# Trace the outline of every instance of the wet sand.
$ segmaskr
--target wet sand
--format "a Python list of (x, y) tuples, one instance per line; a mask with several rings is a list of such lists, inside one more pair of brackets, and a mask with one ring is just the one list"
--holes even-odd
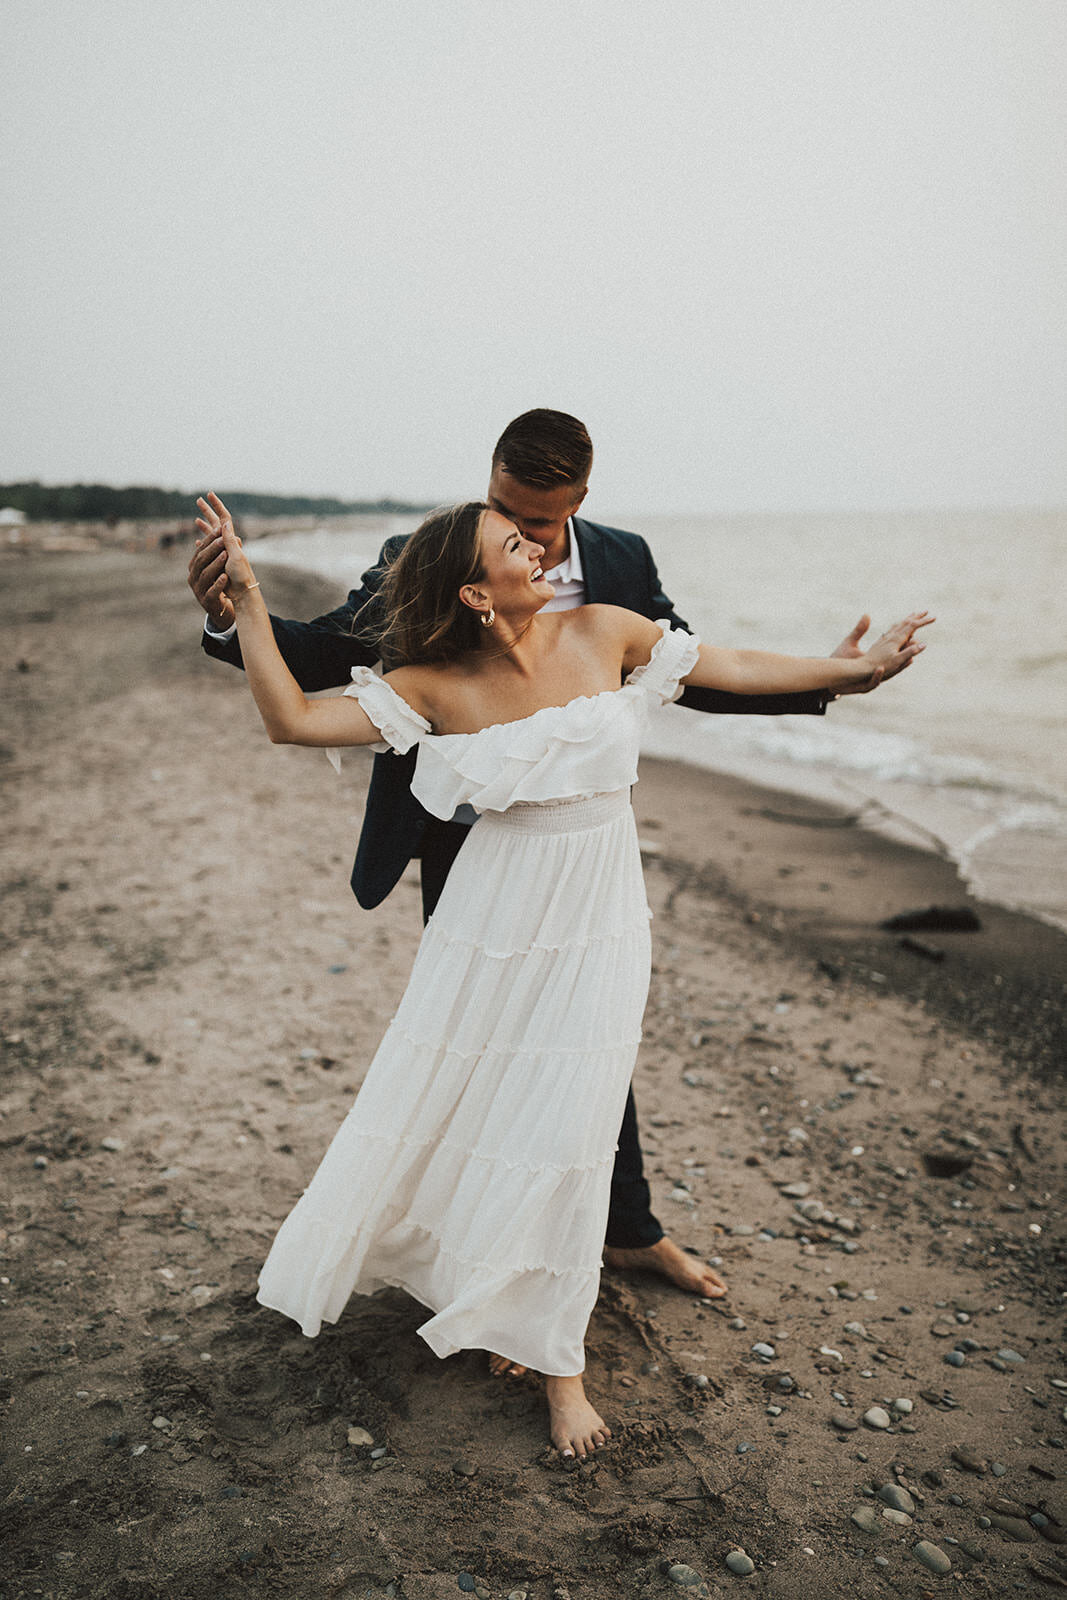
[[(270, 746), (237, 673), (204, 658), (178, 552), (0, 554), (3, 632), (0, 768), (5, 787), (0, 1262), (7, 1416), (2, 1447), (6, 1597), (451, 1597), (467, 1573), (491, 1595), (580, 1600), (679, 1593), (664, 1565), (687, 1563), (713, 1593), (800, 1596), (1045, 1593), (1066, 1583), (1063, 1337), (1062, 936), (1028, 920), (979, 905), (980, 932), (916, 935), (943, 958), (904, 947), (879, 921), (913, 907), (967, 903), (949, 863), (854, 828), (841, 813), (684, 767), (648, 761), (634, 795), (652, 905), (655, 971), (635, 1085), (656, 1212), (680, 1245), (722, 1262), (730, 1304), (704, 1306), (654, 1278), (606, 1272), (588, 1340), (588, 1387), (616, 1434), (602, 1458), (572, 1471), (549, 1449), (538, 1383), (492, 1381), (474, 1351), (439, 1363), (413, 1332), (425, 1313), (399, 1291), (356, 1302), (314, 1342), (253, 1299), (261, 1257), (345, 1112), (403, 986), (420, 930), (414, 872), (375, 914), (360, 912), (346, 886), (370, 760), (353, 753), (338, 781), (319, 754)], [(271, 570), (268, 599), (283, 615), (310, 616), (337, 598), (320, 580)], [(887, 1480), (911, 1492), (912, 1522), (892, 1523), (868, 1492)], [(954, 1575), (939, 1579), (912, 1552), (923, 1539), (945, 1552)], [(757, 1567), (743, 1580), (723, 1563), (740, 1546)], [(859, 1420), (877, 1404), (893, 1417), (884, 1431)], [(872, 1532), (850, 1520), (873, 1506)]]

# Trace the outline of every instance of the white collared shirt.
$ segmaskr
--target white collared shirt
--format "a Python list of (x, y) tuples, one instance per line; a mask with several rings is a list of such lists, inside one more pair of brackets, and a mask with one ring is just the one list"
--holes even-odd
[(541, 609), (545, 612), (555, 612), (577, 608), (584, 604), (586, 588), (579, 549), (574, 530), (573, 519), (568, 519), (567, 527), (568, 537), (568, 556), (555, 567), (545, 571), (545, 576), (555, 589), (555, 595)]

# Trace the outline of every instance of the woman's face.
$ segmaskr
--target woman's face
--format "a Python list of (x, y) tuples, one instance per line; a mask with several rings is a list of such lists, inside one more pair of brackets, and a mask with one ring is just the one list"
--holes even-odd
[(482, 514), (480, 529), (481, 552), (485, 576), (482, 584), (473, 586), (485, 592), (493, 608), (505, 614), (539, 609), (554, 595), (554, 587), (543, 576), (541, 566), (544, 547), (524, 536), (512, 522), (490, 509)]

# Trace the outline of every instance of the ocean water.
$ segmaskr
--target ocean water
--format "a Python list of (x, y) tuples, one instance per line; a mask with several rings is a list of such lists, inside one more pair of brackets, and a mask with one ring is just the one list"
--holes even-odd
[[(644, 534), (677, 610), (708, 643), (810, 654), (828, 654), (864, 611), (872, 615), (871, 637), (910, 610), (927, 607), (939, 620), (923, 634), (928, 649), (903, 675), (869, 695), (842, 697), (823, 718), (702, 717), (671, 707), (655, 722), (647, 750), (847, 806), (866, 822), (953, 858), (976, 894), (1067, 928), (1067, 582), (1067, 513), (1049, 511), (691, 517), (629, 517), (593, 511), (601, 520)], [(339, 600), (373, 558), (386, 535), (411, 527), (412, 518), (378, 517), (268, 538), (248, 547), (257, 560), (300, 565), (337, 580)]]

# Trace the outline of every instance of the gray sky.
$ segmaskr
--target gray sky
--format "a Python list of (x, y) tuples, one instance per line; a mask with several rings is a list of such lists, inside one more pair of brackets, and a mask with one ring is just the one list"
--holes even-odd
[(597, 448), (593, 513), (1061, 504), (1067, 501), (1064, 308), (1067, 7), (1062, 0), (574, 0), (407, 0), (287, 0), (5, 0), (0, 19), (3, 406), (0, 475), (442, 499), (483, 492), (490, 446), (510, 417), (536, 404), (574, 411), (588, 423)]

